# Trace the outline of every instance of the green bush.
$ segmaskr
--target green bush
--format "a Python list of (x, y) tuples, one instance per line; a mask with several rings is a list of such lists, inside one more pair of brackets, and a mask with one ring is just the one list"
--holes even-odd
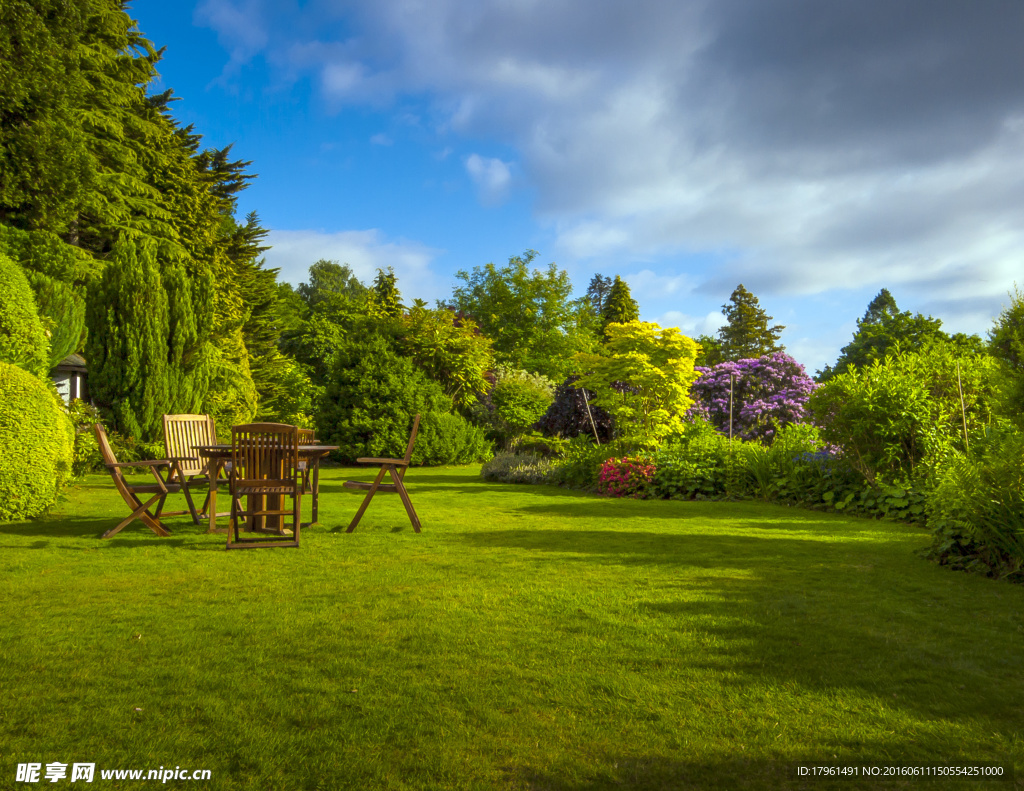
[[(87, 473), (103, 469), (102, 458), (93, 428), (94, 423), (100, 422), (99, 411), (93, 406), (79, 399), (72, 399), (68, 407), (68, 416), (71, 421), (75, 432), (73, 466), (73, 475), (77, 477)], [(129, 459), (122, 459), (118, 461), (128, 461)]]
[[(718, 433), (713, 426), (705, 421), (693, 421), (682, 434), (656, 452), (656, 471), (652, 487), (652, 497), (683, 499), (705, 499), (725, 496), (730, 487), (730, 480), (735, 478), (733, 459), (728, 438)], [(742, 442), (734, 441), (732, 450), (742, 446)]]
[(535, 484), (542, 484), (549, 483), (551, 474), (556, 468), (553, 462), (538, 455), (530, 453), (503, 452), (496, 455), (481, 468), (481, 476), (487, 481), (510, 483)]
[(4, 254), (0, 253), (0, 362), (15, 365), (40, 377), (46, 376), (49, 370), (49, 344), (36, 305), (35, 298), (26, 276), (21, 267)]
[(472, 463), (489, 459), (492, 455), (492, 447), (483, 429), (475, 426), (459, 415), (435, 412), (429, 412), (421, 418), (420, 430), (413, 453), (412, 463), (416, 465), (434, 466)]
[(58, 396), (43, 380), (14, 365), (0, 362), (0, 455), (0, 521), (30, 518), (38, 515), (51, 505), (72, 473), (74, 434), (71, 422), (64, 412)]
[[(990, 419), (995, 395), (996, 361), (986, 355), (961, 354), (952, 344), (936, 342), (916, 352), (900, 352), (860, 369), (854, 368), (825, 382), (810, 397), (809, 406), (825, 440), (842, 448), (847, 459), (871, 482), (877, 477), (889, 481), (915, 477), (917, 467), (928, 458), (937, 459), (955, 447), (962, 447), (964, 420), (969, 431), (977, 430)], [(963, 414), (960, 397), (963, 392)]]
[(453, 403), (443, 392), (440, 385), (428, 378), (412, 361), (397, 354), (389, 337), (373, 335), (367, 338), (349, 342), (339, 349), (316, 418), (318, 434), (326, 444), (339, 445), (339, 451), (334, 455), (341, 461), (350, 462), (360, 457), (402, 457), (405, 453), (414, 416), (420, 414), (422, 420), (430, 412), (449, 413)]
[(596, 489), (602, 464), (610, 458), (624, 455), (627, 451), (616, 442), (598, 446), (585, 435), (581, 435), (568, 441), (562, 456), (552, 468), (549, 477), (550, 483), (578, 489)]
[(929, 494), (927, 506), (928, 525), (933, 535), (933, 543), (927, 555), (942, 564), (1002, 578), (1024, 580), (1024, 435), (1005, 426), (987, 432), (973, 441), (970, 453), (953, 453), (937, 467), (935, 485)]

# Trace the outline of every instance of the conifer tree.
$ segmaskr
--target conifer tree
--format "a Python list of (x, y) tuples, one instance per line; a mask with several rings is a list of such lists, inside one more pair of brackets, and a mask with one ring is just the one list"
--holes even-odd
[(591, 280), (587, 290), (586, 297), (590, 308), (594, 315), (598, 317), (602, 315), (604, 306), (612, 286), (612, 278), (599, 274), (595, 274)]
[(601, 334), (607, 340), (607, 326), (612, 323), (624, 324), (639, 319), (639, 312), (638, 303), (631, 296), (628, 284), (616, 275), (610, 288), (602, 310)]
[(941, 329), (942, 321), (919, 313), (913, 315), (908, 311), (900, 311), (895, 300), (889, 291), (883, 288), (870, 302), (863, 317), (857, 321), (857, 329), (850, 343), (843, 347), (834, 366), (827, 366), (817, 373), (818, 382), (824, 382), (839, 374), (847, 372), (851, 366), (862, 367), (877, 359), (882, 360), (898, 345), (905, 349), (918, 346), (930, 339), (945, 340), (950, 338)]
[(112, 420), (112, 427), (126, 435), (146, 441), (156, 441), (162, 430), (162, 415), (167, 412), (171, 397), (168, 379), (168, 341), (170, 326), (167, 295), (158, 270), (155, 243), (148, 240), (137, 242), (122, 238), (114, 247), (110, 262), (97, 286), (90, 295), (87, 313), (89, 335), (86, 350), (90, 373), (89, 384), (95, 401)]
[(718, 331), (722, 355), (725, 360), (735, 360), (758, 357), (775, 352), (783, 351), (785, 347), (777, 343), (784, 326), (768, 326), (773, 317), (767, 315), (765, 310), (760, 307), (758, 298), (740, 284), (731, 295), (729, 303), (723, 304), (723, 311), (728, 323)]

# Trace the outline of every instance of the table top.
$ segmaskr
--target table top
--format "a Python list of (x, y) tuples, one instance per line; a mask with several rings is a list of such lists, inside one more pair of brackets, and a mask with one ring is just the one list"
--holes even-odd
[[(232, 444), (213, 444), (196, 446), (195, 449), (202, 455), (208, 458), (230, 458), (232, 454)], [(316, 444), (304, 444), (298, 446), (299, 455), (307, 457), (322, 456), (331, 451), (337, 450), (339, 446)]]

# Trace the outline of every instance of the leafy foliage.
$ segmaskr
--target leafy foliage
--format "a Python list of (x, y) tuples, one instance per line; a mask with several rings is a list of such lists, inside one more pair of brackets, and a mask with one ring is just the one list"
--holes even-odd
[(0, 521), (31, 518), (40, 514), (53, 503), (72, 471), (73, 451), (73, 428), (56, 395), (44, 381), (18, 366), (0, 362), (0, 448), (4, 449), (0, 456)]
[(37, 376), (45, 376), (49, 369), (49, 343), (37, 310), (34, 296), (27, 277), (20, 267), (4, 254), (0, 252), (0, 362), (16, 365)]
[(772, 319), (760, 305), (758, 298), (751, 293), (740, 283), (730, 297), (730, 301), (721, 307), (728, 323), (720, 329), (718, 337), (723, 358), (732, 361), (763, 356), (771, 353), (784, 351), (784, 347), (778, 344), (778, 340), (785, 327), (777, 325), (772, 327), (767, 326)]
[(803, 421), (807, 401), (815, 385), (802, 366), (784, 352), (777, 352), (759, 358), (723, 362), (711, 368), (696, 368), (700, 375), (689, 392), (696, 402), (690, 414), (699, 412), (724, 434), (730, 435), (730, 386), (732, 390), (731, 433), (743, 439), (771, 442), (780, 427)]
[(1005, 578), (1024, 580), (1024, 436), (1003, 426), (995, 430), (988, 430), (978, 437), (970, 453), (953, 452), (947, 456), (936, 472), (936, 483), (928, 498), (928, 522), (933, 534), (933, 543), (927, 555), (943, 564)]
[(576, 383), (575, 387), (586, 387), (595, 393), (594, 403), (608, 411), (614, 417), (617, 434), (626, 441), (642, 446), (657, 445), (666, 436), (683, 428), (682, 416), (692, 403), (688, 393), (691, 384), (699, 375), (692, 369), (696, 351), (696, 342), (682, 335), (677, 328), (662, 329), (656, 324), (636, 321), (625, 324), (609, 324), (606, 330), (608, 338), (603, 347), (603, 355), (579, 354), (576, 359), (581, 369), (587, 371)]
[(471, 272), (459, 271), (456, 276), (466, 284), (454, 289), (452, 304), (456, 311), (473, 319), (487, 337), (492, 339), (496, 360), (511, 367), (539, 373), (557, 381), (571, 373), (571, 357), (577, 352), (592, 349), (594, 342), (593, 318), (585, 302), (569, 300), (572, 286), (567, 274), (552, 263), (545, 272), (529, 268), (538, 253), (529, 249), (521, 256), (510, 257), (508, 265), (498, 268), (492, 262)]
[(412, 358), (429, 377), (440, 384), (445, 392), (458, 407), (465, 407), (475, 402), (477, 396), (487, 391), (489, 384), (485, 375), (493, 366), (492, 342), (479, 331), (475, 323), (469, 319), (458, 319), (453, 311), (442, 308), (432, 310), (420, 305), (415, 305), (401, 317), (399, 325), (399, 344), (404, 354)]
[[(950, 448), (962, 444), (965, 420), (967, 436), (977, 431), (991, 418), (994, 395), (996, 366), (991, 358), (984, 356), (960, 356), (955, 348), (945, 343), (934, 343), (917, 352), (901, 352), (860, 369), (853, 369), (830, 379), (819, 387), (811, 397), (808, 406), (827, 441), (841, 447), (853, 466), (873, 482), (879, 476), (888, 481), (909, 477), (926, 457), (938, 462)], [(963, 392), (963, 411), (960, 398), (961, 387)]]
[(449, 413), (453, 404), (438, 384), (432, 381), (409, 359), (398, 355), (390, 338), (380, 335), (373, 335), (367, 338), (347, 341), (339, 350), (316, 417), (318, 434), (326, 443), (340, 446), (335, 456), (348, 463), (359, 457), (401, 457), (405, 451), (414, 416), (431, 412)]

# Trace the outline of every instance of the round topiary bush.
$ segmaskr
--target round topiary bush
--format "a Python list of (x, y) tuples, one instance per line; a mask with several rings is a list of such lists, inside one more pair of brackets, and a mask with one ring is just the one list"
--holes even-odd
[(45, 376), (49, 369), (49, 343), (37, 310), (34, 294), (21, 267), (4, 254), (0, 252), (0, 362), (14, 364), (39, 376)]
[(0, 362), (0, 455), (0, 521), (10, 521), (37, 516), (52, 504), (71, 473), (73, 457), (74, 435), (72, 424), (60, 405), (57, 397), (43, 380), (14, 365)]

